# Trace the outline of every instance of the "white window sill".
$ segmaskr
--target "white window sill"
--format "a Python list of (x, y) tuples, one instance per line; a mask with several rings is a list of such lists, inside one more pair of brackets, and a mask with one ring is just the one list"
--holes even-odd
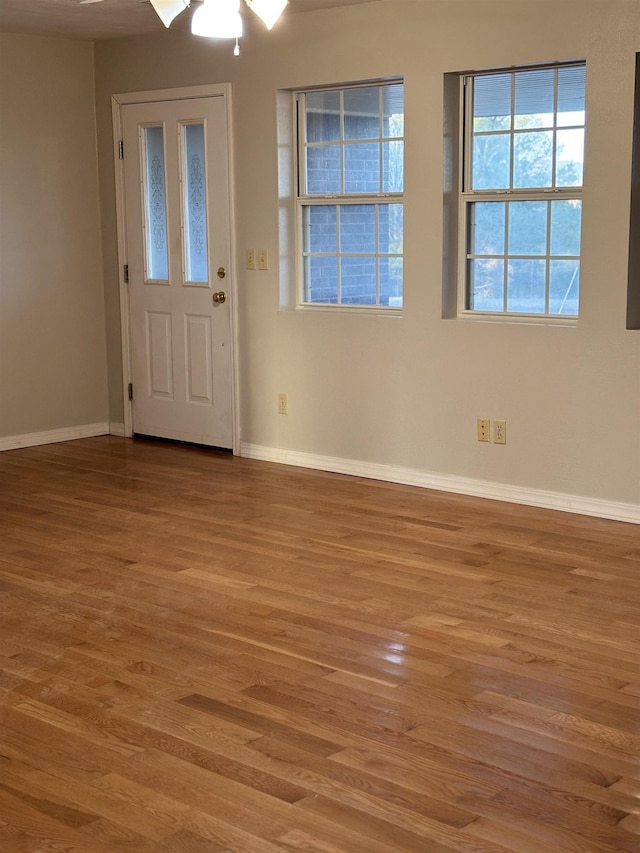
[(295, 310), (304, 313), (323, 313), (353, 315), (380, 316), (396, 318), (403, 318), (402, 308), (391, 308), (384, 306), (374, 306), (319, 304), (301, 303), (296, 306)]
[(569, 328), (576, 328), (578, 325), (578, 317), (570, 316), (553, 316), (530, 314), (516, 314), (484, 312), (477, 312), (466, 311), (459, 312), (456, 319), (466, 322), (477, 323), (517, 324), (521, 325), (554, 326)]

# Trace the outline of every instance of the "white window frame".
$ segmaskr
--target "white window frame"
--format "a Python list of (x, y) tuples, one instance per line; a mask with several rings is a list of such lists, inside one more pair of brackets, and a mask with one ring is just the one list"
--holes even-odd
[[(507, 270), (509, 257), (521, 257), (508, 254), (508, 245), (504, 247), (505, 304), (502, 311), (483, 310), (469, 307), (471, 282), (469, 272), (469, 261), (475, 256), (470, 251), (470, 212), (473, 204), (483, 202), (534, 201), (583, 200), (584, 174), (581, 186), (523, 189), (474, 190), (469, 186), (472, 171), (473, 109), (473, 88), (468, 82), (479, 77), (539, 70), (581, 66), (586, 67), (585, 60), (569, 61), (475, 72), (460, 75), (460, 142), (458, 236), (458, 305), (457, 316), (464, 319), (568, 325), (577, 325), (579, 314), (556, 314), (548, 312), (549, 294), (549, 260), (558, 256), (550, 255), (549, 240), (546, 255), (535, 257), (546, 261), (545, 296), (546, 311), (531, 313), (511, 311), (507, 310), (506, 291)], [(581, 266), (581, 255), (561, 257), (568, 260), (577, 259)], [(557, 110), (554, 114), (554, 130), (557, 129)], [(553, 167), (555, 167), (556, 148), (554, 143), (553, 156)], [(516, 135), (512, 120), (510, 132), (512, 136)], [(513, 90), (512, 92), (512, 119), (514, 115)], [(557, 100), (557, 77), (554, 94)], [(550, 216), (546, 227), (550, 230)]]
[[(403, 304), (397, 307), (378, 304), (358, 304), (305, 301), (305, 257), (311, 253), (305, 253), (303, 231), (305, 210), (315, 206), (335, 205), (339, 213), (339, 206), (356, 205), (375, 206), (377, 224), (380, 207), (395, 203), (404, 206), (404, 185), (402, 192), (382, 193), (364, 193), (308, 194), (306, 184), (306, 123), (304, 119), (304, 101), (307, 94), (335, 91), (342, 93), (358, 88), (380, 88), (392, 85), (405, 85), (402, 78), (389, 79), (307, 88), (293, 92), (294, 137), (294, 148), (296, 155), (294, 164), (296, 193), (295, 202), (297, 275), (296, 308), (300, 310), (373, 314), (383, 314), (396, 317), (402, 316)], [(374, 257), (376, 265), (376, 298), (379, 299), (378, 259), (382, 257), (400, 257), (404, 263), (404, 253), (386, 253), (377, 251), (360, 255), (340, 251), (339, 244), (336, 252), (327, 255), (337, 257)], [(356, 139), (345, 142), (344, 131), (342, 127), (339, 142), (342, 153), (347, 144), (374, 141), (380, 142), (381, 176), (383, 151), (382, 142), (405, 142), (405, 136), (387, 137), (381, 136), (375, 139)], [(402, 300), (404, 304), (404, 278), (403, 274)]]

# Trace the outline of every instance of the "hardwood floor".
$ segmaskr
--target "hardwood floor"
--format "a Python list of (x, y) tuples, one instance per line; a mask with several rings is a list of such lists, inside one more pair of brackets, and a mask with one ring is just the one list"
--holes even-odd
[(640, 852), (640, 530), (637, 526), (262, 463), (186, 448), (107, 437), (0, 453), (0, 852), (7, 853), (187, 852), (438, 853), (449, 851), (544, 853)]

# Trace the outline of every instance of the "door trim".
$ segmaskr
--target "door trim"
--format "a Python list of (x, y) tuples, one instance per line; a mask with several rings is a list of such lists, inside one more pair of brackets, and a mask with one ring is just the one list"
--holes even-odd
[(116, 94), (111, 97), (116, 200), (116, 222), (122, 358), (122, 394), (124, 414), (124, 436), (133, 437), (133, 406), (128, 394), (128, 387), (132, 380), (130, 308), (128, 285), (125, 281), (124, 271), (127, 260), (124, 163), (119, 157), (119, 147), (123, 128), (122, 109), (125, 105), (161, 101), (172, 101), (208, 97), (224, 97), (227, 131), (229, 198), (229, 224), (231, 268), (225, 282), (227, 290), (231, 292), (230, 307), (231, 341), (232, 445), (233, 455), (240, 455), (240, 438), (238, 349), (237, 282), (235, 271), (236, 248), (234, 206), (234, 180), (231, 99), (231, 83), (187, 87)]

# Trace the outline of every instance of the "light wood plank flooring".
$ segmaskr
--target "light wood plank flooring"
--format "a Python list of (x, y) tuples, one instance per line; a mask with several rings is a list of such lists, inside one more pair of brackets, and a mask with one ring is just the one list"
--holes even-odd
[(314, 853), (501, 853), (640, 852), (640, 527), (246, 460), (190, 448), (107, 437), (0, 453), (0, 851), (27, 853), (196, 853), (302, 851)]

